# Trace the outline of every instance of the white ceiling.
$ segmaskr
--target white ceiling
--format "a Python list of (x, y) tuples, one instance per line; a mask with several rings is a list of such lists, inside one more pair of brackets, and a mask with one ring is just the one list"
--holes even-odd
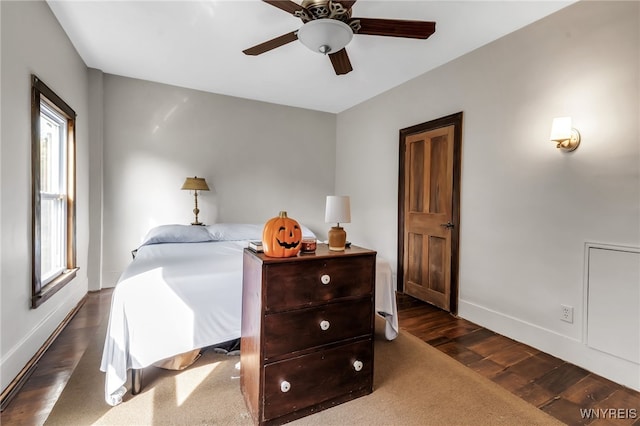
[(529, 1), (513, 0), (491, 1), (441, 1), (359, 0), (353, 7), (353, 17), (385, 18), (436, 21), (436, 32), (428, 40), (419, 40), (356, 34), (347, 49), (354, 71), (340, 77), (335, 74), (328, 58), (309, 50), (297, 41), (258, 56), (243, 55), (242, 50), (275, 37), (298, 29), (302, 24), (298, 18), (259, 0), (120, 1), (66, 0), (47, 0), (48, 4), (86, 64), (107, 73), (233, 96), (322, 111), (338, 113), (558, 10), (576, 1)]

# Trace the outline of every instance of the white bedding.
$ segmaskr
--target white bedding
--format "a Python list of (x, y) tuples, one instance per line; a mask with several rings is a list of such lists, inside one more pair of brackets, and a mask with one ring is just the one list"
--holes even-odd
[[(239, 338), (241, 334), (242, 252), (248, 241), (214, 241), (216, 242), (172, 243), (145, 245), (138, 249), (136, 257), (121, 276), (113, 293), (109, 320), (100, 370), (106, 373), (105, 384), (105, 400), (111, 405), (117, 405), (126, 391), (125, 387), (128, 369), (140, 369), (166, 358), (182, 353)], [(382, 260), (378, 260), (376, 278), (376, 311), (387, 320), (385, 335), (390, 341), (397, 336), (398, 328), (396, 303), (389, 264)]]
[(376, 258), (376, 277), (375, 300), (375, 306), (376, 312), (386, 320), (385, 325), (385, 336), (388, 340), (392, 340), (397, 337), (399, 330), (396, 299), (395, 294), (395, 287), (392, 280), (392, 271), (389, 263), (378, 256)]
[(109, 321), (104, 346), (101, 370), (106, 373), (105, 388), (105, 399), (112, 405), (119, 403), (127, 377), (127, 370), (146, 367), (160, 360), (185, 352), (239, 338), (240, 330), (242, 283), (242, 251), (247, 243), (243, 241), (210, 242), (145, 245), (139, 248), (135, 259), (127, 268), (119, 280), (113, 293)]

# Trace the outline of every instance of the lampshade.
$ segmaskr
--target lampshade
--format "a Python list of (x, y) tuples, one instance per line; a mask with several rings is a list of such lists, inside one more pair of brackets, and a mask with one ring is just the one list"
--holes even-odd
[(550, 141), (560, 141), (564, 140), (571, 139), (572, 133), (572, 121), (571, 117), (559, 117), (553, 119), (550, 137)]
[(192, 177), (187, 177), (181, 189), (184, 190), (191, 190), (208, 191), (209, 188), (204, 178)]
[(325, 223), (350, 223), (350, 198), (347, 196), (327, 196), (326, 200)]
[(307, 47), (312, 51), (325, 54), (338, 52), (350, 42), (353, 36), (353, 32), (349, 25), (339, 20), (325, 18), (310, 21), (306, 23), (298, 30), (297, 35), (298, 39)]

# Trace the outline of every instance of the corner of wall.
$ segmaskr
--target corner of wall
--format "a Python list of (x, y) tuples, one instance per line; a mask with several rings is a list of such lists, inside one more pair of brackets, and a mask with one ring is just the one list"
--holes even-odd
[(88, 281), (89, 291), (96, 291), (103, 288), (101, 275), (103, 256), (102, 244), (103, 238), (103, 126), (104, 104), (104, 93), (103, 74), (101, 70), (89, 68), (88, 72), (89, 88), (88, 92), (89, 116), (89, 198), (89, 230), (88, 265)]

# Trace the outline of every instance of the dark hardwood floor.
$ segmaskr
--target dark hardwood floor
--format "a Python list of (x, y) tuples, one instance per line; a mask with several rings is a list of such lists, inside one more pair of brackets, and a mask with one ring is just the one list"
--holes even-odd
[[(569, 363), (481, 327), (463, 319), (457, 318), (433, 306), (405, 295), (398, 294), (399, 325), (402, 329), (414, 335), (470, 368), (568, 425), (640, 425), (640, 393), (624, 387)], [(581, 415), (581, 409), (587, 411), (592, 417)]]
[[(399, 322), (402, 329), (414, 335), (525, 400), (568, 425), (629, 425), (640, 426), (640, 393), (630, 390), (578, 367), (466, 321), (405, 295), (398, 295)], [(100, 324), (105, 318), (110, 305), (111, 289), (88, 294), (86, 302), (41, 359), (32, 375), (1, 415), (0, 425), (42, 425), (52, 408)], [(599, 410), (591, 412), (592, 418), (582, 418), (581, 410)], [(601, 417), (593, 419), (595, 412)]]
[(90, 342), (97, 331), (102, 321), (107, 319), (111, 300), (112, 288), (97, 292), (89, 293), (84, 304), (38, 362), (33, 374), (28, 378), (22, 388), (0, 415), (0, 425), (42, 425), (45, 421)]

